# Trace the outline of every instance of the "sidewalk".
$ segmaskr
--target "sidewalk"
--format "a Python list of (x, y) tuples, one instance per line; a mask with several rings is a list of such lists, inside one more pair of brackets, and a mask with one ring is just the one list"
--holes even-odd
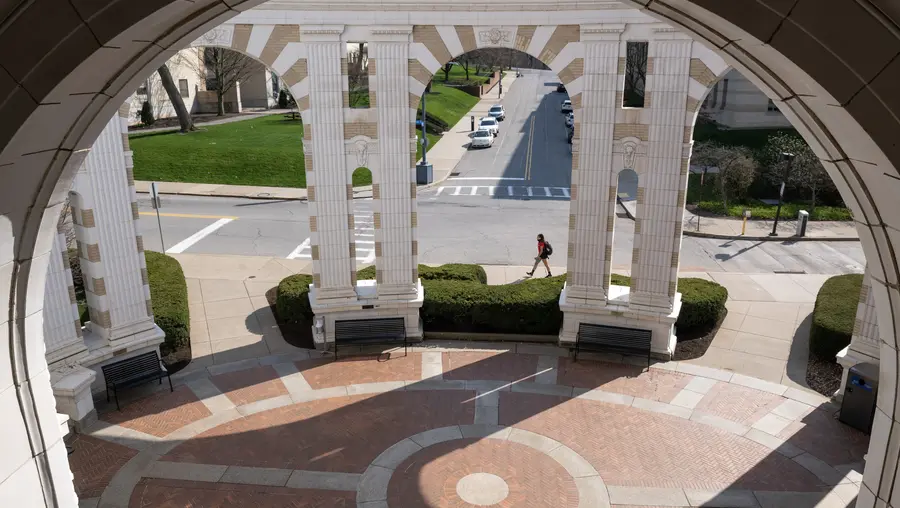
[[(503, 101), (497, 96), (498, 90), (496, 86), (484, 97), (465, 115), (461, 118), (459, 122), (442, 135), (441, 139), (427, 152), (427, 159), (433, 166), (433, 185), (443, 182), (449, 177), (467, 151), (470, 142), (471, 126), (470, 116), (475, 116), (477, 121), (481, 116), (486, 116), (491, 106)], [(504, 89), (508, 91), (517, 78), (514, 72), (507, 72), (501, 82)]]
[[(157, 182), (159, 194), (174, 195), (229, 197), (255, 199), (288, 200), (307, 200), (307, 189), (301, 188), (250, 186), (246, 186), (215, 184), (206, 184), (175, 182)], [(354, 187), (354, 198), (367, 198), (372, 196), (371, 185)], [(135, 188), (137, 193), (149, 193), (151, 185), (150, 181), (135, 181)]]
[[(247, 111), (241, 114), (220, 119), (216, 119), (205, 121), (206, 117), (216, 118), (217, 117), (213, 114), (194, 116), (195, 126), (199, 128), (248, 120), (264, 116), (290, 113), (291, 109), (268, 109), (270, 110), (251, 111)], [(180, 126), (129, 130), (128, 135), (134, 135), (167, 132), (172, 132), (180, 130)]]
[(686, 209), (683, 224), (683, 231), (686, 236), (725, 239), (739, 239), (759, 241), (860, 241), (854, 223), (850, 222), (828, 221), (809, 221), (807, 225), (806, 237), (796, 237), (797, 220), (779, 220), (778, 229), (779, 236), (775, 237), (768, 236), (772, 232), (773, 220), (747, 220), (746, 235), (741, 236), (742, 220), (733, 218), (702, 216), (697, 215)]
[[(722, 369), (794, 387), (804, 387), (808, 354), (809, 322), (817, 291), (830, 275), (789, 274), (757, 274), (682, 272), (681, 276), (713, 280), (729, 290), (728, 315), (703, 356), (687, 363)], [(176, 254), (187, 279), (190, 305), (193, 360), (188, 369), (197, 369), (270, 355), (284, 354), (296, 350), (283, 339), (265, 295), (285, 277), (295, 273), (309, 273), (312, 262), (269, 257), (184, 254)], [(485, 266), (489, 284), (521, 283), (531, 266)], [(565, 274), (565, 267), (552, 267), (554, 275)], [(539, 266), (538, 275), (543, 276), (543, 269)]]

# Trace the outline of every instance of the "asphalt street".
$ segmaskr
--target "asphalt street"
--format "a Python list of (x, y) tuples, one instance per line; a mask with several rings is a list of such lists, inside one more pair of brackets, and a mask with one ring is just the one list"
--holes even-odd
[[(571, 154), (560, 104), (568, 96), (555, 92), (556, 78), (552, 73), (533, 71), (518, 79), (501, 100), (508, 115), (492, 148), (468, 150), (448, 181), (418, 193), (418, 237), (420, 262), (435, 264), (454, 262), (503, 265), (530, 265), (534, 255), (536, 233), (543, 233), (554, 247), (553, 265), (565, 265), (571, 169)], [(163, 196), (160, 221), (167, 252), (274, 256), (288, 258), (310, 259), (307, 205), (303, 202), (212, 197)], [(760, 242), (718, 240), (684, 237), (680, 270), (753, 273), (791, 272), (823, 274), (861, 272), (866, 262), (859, 242)], [(374, 261), (374, 235), (371, 200), (354, 201), (358, 263), (367, 264)], [(633, 222), (619, 217), (616, 222), (613, 261), (615, 270), (630, 269), (633, 239)], [(158, 222), (147, 195), (139, 195), (140, 227), (147, 250), (162, 250)], [(633, 195), (636, 184), (634, 177), (620, 180), (620, 194)]]

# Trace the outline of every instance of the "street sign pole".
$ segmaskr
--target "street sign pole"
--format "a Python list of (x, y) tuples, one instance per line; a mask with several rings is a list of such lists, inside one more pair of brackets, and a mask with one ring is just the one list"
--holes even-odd
[(162, 253), (166, 251), (165, 245), (163, 237), (163, 232), (161, 224), (160, 211), (161, 204), (157, 186), (156, 182), (151, 182), (151, 203), (156, 212), (160, 236), (161, 246)]

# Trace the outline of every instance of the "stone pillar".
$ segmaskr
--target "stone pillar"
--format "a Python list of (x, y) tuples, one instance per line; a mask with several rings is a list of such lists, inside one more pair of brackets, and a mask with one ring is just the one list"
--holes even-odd
[(127, 128), (127, 106), (123, 105), (118, 114), (112, 118), (101, 133), (76, 176), (70, 196), (81, 264), (90, 315), (90, 321), (85, 339), (90, 354), (81, 363), (97, 369), (98, 377), (93, 388), (97, 391), (104, 389), (99, 367), (110, 361), (157, 349), (165, 335), (153, 320), (148, 278), (142, 238), (138, 232), (137, 222), (139, 218), (132, 172), (132, 152), (128, 149)]
[(871, 289), (871, 275), (867, 270), (862, 284), (851, 343), (837, 354), (837, 361), (843, 366), (843, 374), (840, 386), (835, 394), (835, 399), (842, 399), (850, 368), (860, 363), (872, 363), (878, 365), (880, 361), (880, 351), (881, 341), (879, 334), (874, 293)]
[(311, 302), (316, 313), (324, 306), (355, 301), (357, 297), (355, 289), (355, 254), (351, 255), (354, 225), (352, 209), (352, 191), (351, 172), (347, 170), (344, 141), (343, 88), (342, 64), (343, 44), (340, 38), (344, 27), (317, 26), (300, 28), (307, 50), (309, 91), (308, 128), (312, 129), (304, 146), (307, 163), (307, 180), (309, 199), (310, 238), (313, 263), (313, 282), (310, 295)]
[(44, 314), (43, 327), (47, 363), (52, 367), (57, 363), (75, 364), (87, 354), (87, 349), (84, 343), (80, 318), (76, 301), (73, 279), (70, 267), (64, 231), (61, 227), (52, 244), (44, 296)]
[(570, 345), (575, 343), (579, 322), (595, 320), (594, 314), (606, 308), (611, 270), (613, 231), (615, 212), (616, 181), (612, 171), (612, 151), (613, 129), (618, 108), (616, 101), (618, 85), (617, 66), (621, 34), (625, 25), (601, 25), (597, 26), (582, 26), (581, 39), (584, 48), (582, 92), (573, 95), (574, 119), (571, 198), (569, 221), (568, 272), (567, 282), (560, 299), (560, 306), (564, 313), (564, 321), (560, 336), (560, 345)]

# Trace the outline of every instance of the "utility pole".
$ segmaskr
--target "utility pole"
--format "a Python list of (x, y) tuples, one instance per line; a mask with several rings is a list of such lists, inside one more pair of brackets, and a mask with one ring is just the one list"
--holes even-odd
[(783, 196), (786, 184), (795, 154), (785, 152), (781, 154), (781, 158), (782, 162), (785, 162), (785, 168), (779, 192), (779, 198), (776, 211), (776, 215), (773, 226), (773, 229), (769, 236), (778, 236), (777, 227), (779, 221), (780, 213), (783, 201)]

